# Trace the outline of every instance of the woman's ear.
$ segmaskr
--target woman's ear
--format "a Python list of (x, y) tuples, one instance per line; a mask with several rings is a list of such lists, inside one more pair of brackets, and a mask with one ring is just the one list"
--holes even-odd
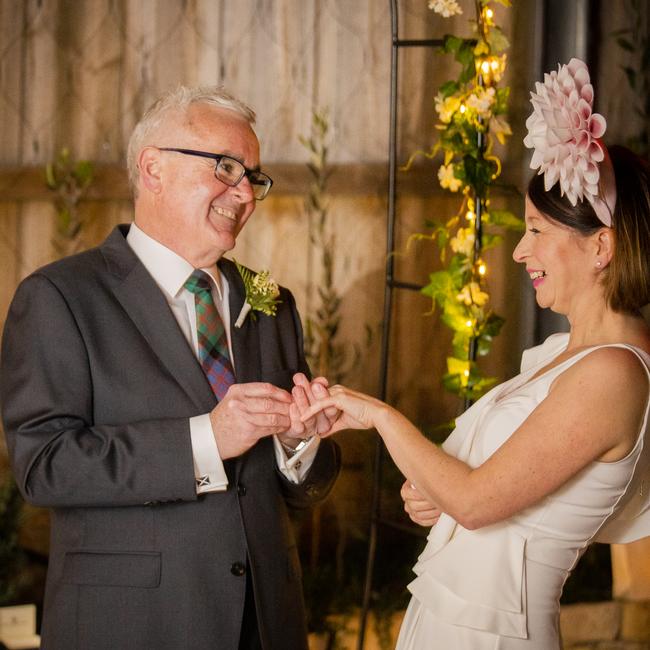
[(138, 160), (139, 177), (142, 186), (152, 193), (156, 194), (160, 193), (162, 186), (162, 174), (160, 150), (154, 147), (144, 147), (140, 153)]
[(615, 244), (613, 228), (601, 228), (596, 235), (596, 260), (596, 266), (601, 269), (607, 267), (613, 256)]

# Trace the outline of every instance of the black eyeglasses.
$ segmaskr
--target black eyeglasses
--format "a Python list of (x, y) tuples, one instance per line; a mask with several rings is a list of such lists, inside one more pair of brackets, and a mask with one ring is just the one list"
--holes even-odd
[(227, 155), (180, 148), (175, 148), (159, 147), (160, 150), (180, 153), (182, 154), (202, 157), (211, 159), (215, 161), (215, 175), (217, 179), (229, 186), (237, 186), (246, 175), (250, 183), (255, 200), (262, 200), (266, 197), (272, 186), (273, 182), (271, 178), (263, 172), (246, 168), (241, 162)]

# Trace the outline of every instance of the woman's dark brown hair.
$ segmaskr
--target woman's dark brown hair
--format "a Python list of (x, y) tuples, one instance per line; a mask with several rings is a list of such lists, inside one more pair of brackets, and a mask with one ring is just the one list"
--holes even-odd
[[(614, 253), (611, 262), (602, 274), (606, 300), (613, 311), (634, 313), (650, 302), (650, 164), (624, 147), (613, 146), (608, 149), (613, 165), (616, 179), (617, 198), (612, 223), (615, 245)], [(535, 175), (528, 185), (528, 196), (537, 209), (551, 219), (572, 229), (586, 237), (604, 228), (587, 199), (572, 206), (567, 198), (562, 196), (557, 182), (549, 192), (544, 189), (543, 176)]]

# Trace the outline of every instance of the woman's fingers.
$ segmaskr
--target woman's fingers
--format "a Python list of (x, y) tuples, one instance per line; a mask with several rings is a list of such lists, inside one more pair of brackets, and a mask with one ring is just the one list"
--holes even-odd
[[(325, 378), (319, 378), (318, 381), (310, 382), (305, 375), (301, 373), (297, 373), (293, 378), (295, 384), (295, 388), (302, 390), (309, 406), (315, 404), (319, 399), (328, 395)], [(328, 432), (331, 428), (331, 424), (325, 412), (321, 411), (310, 417), (314, 419), (313, 424), (309, 426), (314, 428), (314, 432), (320, 435)]]
[(430, 527), (436, 524), (440, 516), (441, 512), (437, 506), (421, 494), (413, 484), (407, 479), (400, 489), (400, 494), (404, 502), (404, 509), (411, 519), (413, 521), (419, 525)]

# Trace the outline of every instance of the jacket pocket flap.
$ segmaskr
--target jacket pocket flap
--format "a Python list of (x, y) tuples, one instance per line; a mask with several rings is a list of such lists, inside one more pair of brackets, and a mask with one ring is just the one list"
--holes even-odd
[(159, 552), (141, 552), (137, 553), (125, 552), (79, 551), (66, 553), (63, 571), (63, 581), (68, 584), (155, 588), (159, 586), (161, 574), (161, 558)]

